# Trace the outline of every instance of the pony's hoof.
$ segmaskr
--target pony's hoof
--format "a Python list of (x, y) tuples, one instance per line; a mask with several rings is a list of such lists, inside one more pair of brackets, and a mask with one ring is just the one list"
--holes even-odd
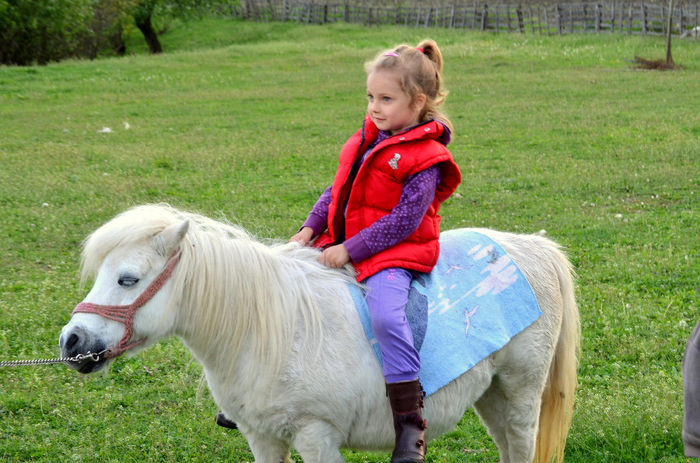
[(233, 421), (227, 419), (223, 413), (218, 413), (215, 418), (215, 421), (217, 425), (230, 429), (238, 429), (238, 428), (237, 424)]

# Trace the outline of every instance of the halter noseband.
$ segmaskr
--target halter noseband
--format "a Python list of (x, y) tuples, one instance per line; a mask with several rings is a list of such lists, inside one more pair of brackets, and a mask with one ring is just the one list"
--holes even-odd
[(130, 348), (137, 346), (145, 342), (145, 338), (136, 340), (129, 342), (133, 334), (134, 317), (138, 309), (151, 300), (155, 295), (165, 284), (172, 274), (180, 259), (181, 253), (178, 249), (170, 258), (163, 270), (139, 296), (130, 305), (102, 305), (86, 302), (82, 302), (77, 305), (72, 313), (89, 313), (96, 314), (108, 319), (122, 323), (125, 327), (125, 331), (123, 336), (117, 346), (107, 349), (103, 357), (106, 358), (113, 358), (121, 355)]

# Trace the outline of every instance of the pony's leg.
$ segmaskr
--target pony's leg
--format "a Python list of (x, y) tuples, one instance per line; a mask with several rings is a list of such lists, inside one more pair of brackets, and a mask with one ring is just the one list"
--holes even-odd
[(339, 450), (342, 439), (339, 430), (330, 424), (320, 421), (312, 421), (301, 426), (294, 437), (292, 445), (303, 459), (304, 463), (344, 463), (345, 460)]
[(541, 402), (543, 379), (522, 374), (502, 377), (500, 387), (506, 400), (505, 405), (505, 430), (509, 457), (511, 462), (532, 462), (535, 452)]
[(289, 456), (289, 445), (281, 441), (257, 433), (245, 432), (245, 436), (252, 453), (253, 453), (256, 463), (293, 463)]
[(506, 399), (498, 384), (498, 380), (495, 377), (490, 386), (474, 405), (474, 409), (484, 424), (499, 450), (500, 463), (510, 463), (506, 426)]

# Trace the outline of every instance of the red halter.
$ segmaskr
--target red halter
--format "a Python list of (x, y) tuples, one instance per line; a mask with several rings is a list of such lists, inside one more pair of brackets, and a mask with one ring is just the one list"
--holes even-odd
[(108, 348), (104, 355), (104, 358), (112, 358), (117, 357), (129, 349), (145, 342), (145, 338), (129, 342), (133, 334), (133, 330), (134, 318), (136, 311), (152, 299), (155, 295), (164, 285), (172, 274), (174, 269), (179, 261), (181, 253), (177, 250), (170, 258), (163, 270), (151, 283), (135, 301), (128, 305), (116, 306), (118, 305), (102, 305), (86, 302), (82, 302), (77, 305), (72, 313), (91, 313), (96, 314), (108, 319), (122, 323), (125, 327), (124, 335), (116, 347)]

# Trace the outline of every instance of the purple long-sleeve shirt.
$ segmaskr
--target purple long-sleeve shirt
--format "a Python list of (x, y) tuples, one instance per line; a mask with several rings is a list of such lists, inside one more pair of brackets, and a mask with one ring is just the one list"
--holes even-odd
[[(434, 199), (436, 189), (441, 179), (440, 166), (434, 165), (409, 177), (403, 186), (401, 195), (398, 203), (389, 214), (381, 218), (343, 243), (353, 262), (359, 262), (399, 243), (405, 239), (416, 230)], [(307, 226), (311, 228), (316, 236), (326, 230), (328, 223), (328, 210), (331, 200), (331, 191), (332, 187), (328, 187), (322, 194), (314, 206), (303, 226)], [(362, 163), (375, 144), (387, 137), (387, 133), (382, 133), (377, 141), (366, 151), (361, 160)]]

